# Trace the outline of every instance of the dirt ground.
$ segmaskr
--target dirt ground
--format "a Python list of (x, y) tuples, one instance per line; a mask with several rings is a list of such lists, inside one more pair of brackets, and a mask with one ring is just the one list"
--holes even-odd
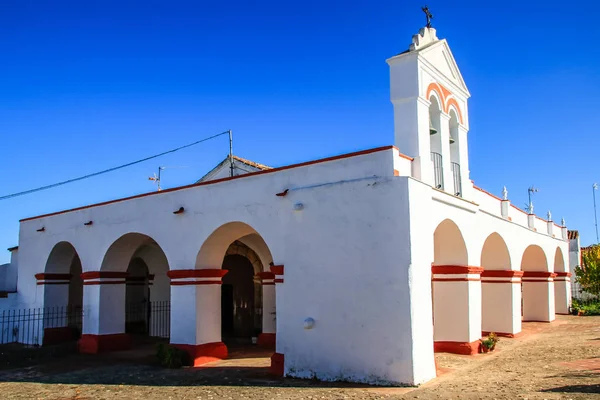
[(515, 339), (502, 339), (494, 353), (474, 356), (462, 356), (447, 354), (436, 354), (440, 374), (438, 378), (418, 388), (385, 388), (304, 380), (274, 378), (267, 373), (269, 362), (265, 353), (260, 351), (239, 353), (232, 352), (234, 358), (213, 364), (204, 368), (189, 368), (178, 370), (164, 370), (153, 365), (152, 349), (130, 351), (98, 356), (71, 355), (60, 359), (53, 359), (39, 365), (0, 371), (0, 399), (95, 399), (359, 399), (600, 399), (600, 317), (559, 316), (553, 324), (525, 323), (523, 336)]

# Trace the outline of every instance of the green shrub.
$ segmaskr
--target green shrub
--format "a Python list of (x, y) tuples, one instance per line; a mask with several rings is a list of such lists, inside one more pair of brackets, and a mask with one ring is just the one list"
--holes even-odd
[(191, 360), (189, 354), (185, 351), (173, 346), (166, 344), (161, 343), (157, 347), (157, 352), (156, 356), (161, 366), (168, 368), (180, 368), (183, 366), (191, 366)]
[(582, 311), (583, 315), (600, 315), (600, 299), (590, 300), (586, 301), (582, 301), (575, 299), (573, 299), (571, 307), (574, 315), (577, 315), (579, 311)]
[(486, 339), (480, 339), (481, 345), (483, 347), (488, 351), (492, 351), (496, 348), (495, 347), (499, 340), (498, 336), (495, 333), (491, 332)]

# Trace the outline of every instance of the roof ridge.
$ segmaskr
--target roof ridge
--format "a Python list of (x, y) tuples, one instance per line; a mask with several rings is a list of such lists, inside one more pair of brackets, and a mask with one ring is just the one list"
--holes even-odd
[(250, 166), (263, 170), (273, 169), (273, 167), (268, 166), (264, 164), (262, 164), (243, 158), (233, 154), (233, 158), (238, 161), (242, 162)]

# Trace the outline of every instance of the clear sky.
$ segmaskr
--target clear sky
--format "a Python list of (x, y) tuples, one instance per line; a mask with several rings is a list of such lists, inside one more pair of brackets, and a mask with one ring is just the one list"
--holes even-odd
[[(0, 144), (2, 167), (1, 195), (36, 187), (128, 162), (232, 128), (236, 154), (273, 167), (393, 143), (393, 118), (389, 95), (389, 75), (385, 59), (407, 49), (413, 34), (425, 24), (420, 2), (406, 1), (187, 1), (113, 1), (9, 0), (0, 2)], [(595, 242), (592, 184), (600, 179), (598, 164), (600, 113), (598, 97), (600, 90), (599, 2), (590, 1), (550, 2), (546, 1), (456, 2), (428, 1), (439, 37), (447, 39), (471, 93), (469, 142), (471, 177), (479, 186), (499, 195), (504, 184), (514, 205), (525, 206), (528, 187), (533, 184), (541, 190), (535, 196), (536, 213), (544, 215), (549, 208), (557, 222), (563, 215), (571, 229), (580, 229), (583, 245)], [(18, 244), (18, 219), (154, 190), (147, 178), (161, 165), (186, 167), (163, 171), (163, 188), (192, 183), (226, 156), (228, 149), (226, 136), (206, 144), (124, 170), (52, 190), (0, 202), (0, 264), (10, 258), (4, 248)]]

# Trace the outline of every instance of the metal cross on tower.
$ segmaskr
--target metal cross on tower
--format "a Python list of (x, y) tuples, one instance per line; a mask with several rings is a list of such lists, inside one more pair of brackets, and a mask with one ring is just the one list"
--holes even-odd
[(433, 15), (430, 12), (427, 5), (426, 4), (423, 8), (422, 6), (422, 11), (425, 13), (426, 17), (426, 26), (427, 28), (431, 28), (431, 20), (433, 19)]

